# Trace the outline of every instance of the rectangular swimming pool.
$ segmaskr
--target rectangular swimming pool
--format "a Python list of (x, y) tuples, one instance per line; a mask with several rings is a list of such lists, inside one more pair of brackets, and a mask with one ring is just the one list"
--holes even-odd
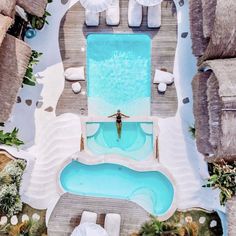
[(149, 36), (142, 34), (90, 34), (87, 38), (87, 75), (88, 111), (89, 115), (96, 116), (96, 115), (107, 116), (114, 113), (119, 109), (124, 113), (131, 116), (150, 116), (151, 77), (151, 40)]

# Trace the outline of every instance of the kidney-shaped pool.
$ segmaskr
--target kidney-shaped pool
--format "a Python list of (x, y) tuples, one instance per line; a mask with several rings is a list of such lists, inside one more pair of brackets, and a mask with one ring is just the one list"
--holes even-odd
[(86, 165), (74, 160), (66, 166), (62, 171), (60, 177), (61, 185), (65, 191), (75, 194), (98, 197), (106, 197), (130, 200), (137, 203), (150, 213), (157, 216), (162, 216), (169, 210), (173, 202), (174, 194), (174, 189), (172, 184), (169, 179), (165, 175), (158, 171), (151, 171), (139, 172), (120, 165), (105, 163), (107, 164), (90, 165)]

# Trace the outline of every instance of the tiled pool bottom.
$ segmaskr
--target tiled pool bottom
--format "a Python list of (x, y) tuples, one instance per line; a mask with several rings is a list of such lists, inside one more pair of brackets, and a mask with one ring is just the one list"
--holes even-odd
[(125, 199), (130, 200), (138, 204), (151, 214), (158, 216), (164, 215), (169, 212), (173, 205), (174, 195), (174, 187), (168, 177), (159, 171), (151, 171), (139, 172), (117, 164), (110, 164), (86, 165), (76, 161), (71, 161), (62, 171), (60, 177), (60, 182), (63, 189), (68, 192), (75, 194), (89, 196)]
[(150, 157), (153, 153), (153, 123), (149, 122), (123, 122), (122, 126), (121, 139), (118, 138), (117, 130), (115, 122), (87, 122), (86, 125), (87, 143), (87, 147), (92, 153), (96, 155), (100, 155), (115, 154), (126, 158), (130, 158), (134, 160), (144, 160)]
[(151, 80), (151, 40), (149, 36), (142, 34), (90, 34), (87, 38), (87, 72), (88, 106), (88, 114), (91, 116), (107, 116), (113, 114), (119, 109), (124, 113), (131, 116), (150, 116)]

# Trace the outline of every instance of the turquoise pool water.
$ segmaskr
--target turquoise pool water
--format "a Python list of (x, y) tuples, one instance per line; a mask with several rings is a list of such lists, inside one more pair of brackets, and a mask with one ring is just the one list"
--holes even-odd
[(123, 199), (127, 199), (137, 203), (153, 215), (160, 216), (166, 213), (172, 204), (174, 195), (174, 189), (171, 183), (167, 177), (158, 171), (142, 172), (138, 172), (122, 166), (113, 164), (85, 165), (76, 161), (73, 161), (65, 167), (61, 173), (60, 178), (61, 184), (64, 190), (74, 194), (98, 197), (107, 197)]
[(152, 134), (153, 124), (150, 122), (122, 122), (122, 129), (121, 138), (119, 139), (117, 134), (117, 130), (115, 122), (91, 122), (86, 124), (87, 134), (87, 146), (93, 153), (98, 155), (109, 154), (118, 154), (123, 157), (131, 158), (137, 160), (143, 160), (151, 156), (153, 152), (153, 132)]
[(124, 113), (131, 115), (150, 115), (151, 78), (151, 40), (149, 36), (142, 34), (90, 34), (87, 38), (87, 79), (88, 101), (88, 109), (89, 115), (104, 115), (106, 116), (116, 112), (118, 108)]

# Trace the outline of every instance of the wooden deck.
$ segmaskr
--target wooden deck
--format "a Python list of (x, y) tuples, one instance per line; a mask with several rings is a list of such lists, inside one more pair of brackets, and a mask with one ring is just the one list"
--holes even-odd
[[(78, 1), (65, 15), (61, 22), (59, 40), (61, 54), (64, 66), (65, 69), (70, 67), (81, 66), (86, 66), (86, 50), (83, 52), (80, 48), (86, 48), (86, 35), (92, 32), (115, 32), (113, 33), (127, 32), (131, 33), (140, 32), (150, 35), (152, 39), (152, 75), (156, 67), (157, 68), (165, 68), (172, 73), (173, 68), (174, 58), (177, 40), (177, 25), (176, 16), (172, 14), (172, 4), (166, 0), (162, 4), (162, 27), (158, 30), (151, 30), (147, 28), (146, 19), (147, 19), (146, 15), (147, 9), (144, 8), (143, 13), (144, 16), (142, 26), (138, 28), (129, 28), (128, 25), (127, 15), (128, 11), (128, 0), (120, 0), (121, 12), (121, 20), (118, 27), (111, 27), (106, 25), (104, 14), (101, 14), (99, 27), (86, 27), (84, 23), (84, 9)], [(56, 111), (57, 115), (68, 112), (87, 115), (87, 105), (86, 82), (82, 82), (82, 89), (83, 93), (78, 94), (74, 94), (71, 89), (71, 82), (66, 81), (64, 90), (58, 102)], [(156, 85), (152, 85), (152, 102), (151, 107), (152, 115), (163, 117), (173, 116), (175, 114), (177, 107), (177, 98), (174, 84), (168, 87), (165, 95), (158, 95)]]
[(60, 199), (53, 211), (49, 220), (48, 227), (48, 236), (69, 236), (75, 227), (75, 226), (79, 225), (82, 212), (85, 210), (95, 212), (98, 214), (98, 218), (97, 223), (103, 226), (106, 213), (117, 213), (121, 215), (121, 236), (127, 236), (134, 232), (138, 230), (143, 223), (149, 219), (149, 214), (142, 208), (138, 205), (132, 202), (125, 200), (114, 199), (106, 198), (99, 198), (87, 197), (69, 194), (70, 193), (65, 193)]

